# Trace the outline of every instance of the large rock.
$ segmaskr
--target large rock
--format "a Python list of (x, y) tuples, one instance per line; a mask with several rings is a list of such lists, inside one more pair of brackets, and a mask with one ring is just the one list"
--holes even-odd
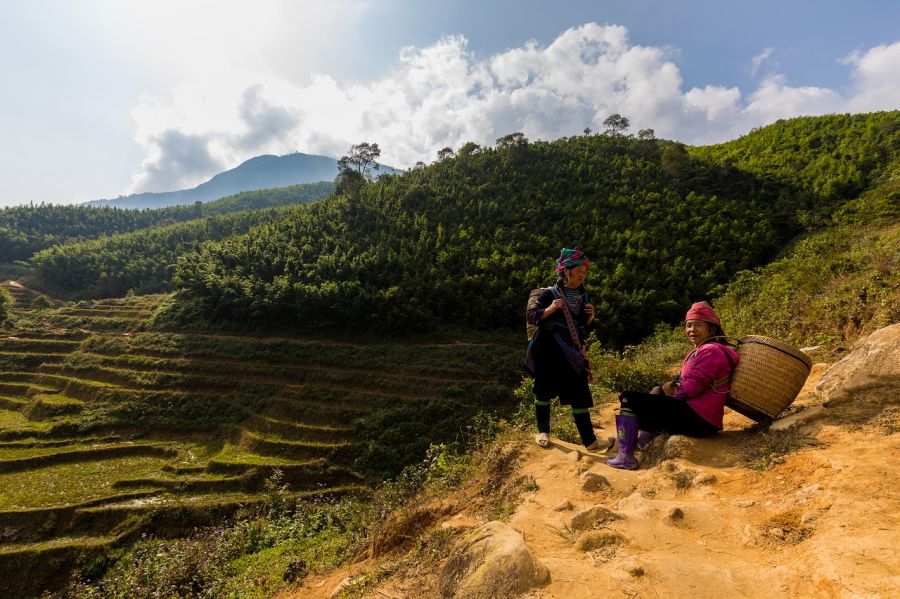
[(816, 389), (823, 397), (827, 406), (838, 405), (862, 397), (872, 399), (879, 403), (886, 401), (895, 401), (900, 390), (900, 322), (878, 330), (856, 344), (849, 354), (830, 368), (818, 383)]
[(535, 558), (526, 545), (522, 535), (508, 525), (498, 521), (491, 521), (471, 532), (454, 546), (449, 561), (442, 570), (439, 581), (439, 591), (442, 598), (475, 599), (512, 598), (549, 582), (550, 576), (548, 569)]

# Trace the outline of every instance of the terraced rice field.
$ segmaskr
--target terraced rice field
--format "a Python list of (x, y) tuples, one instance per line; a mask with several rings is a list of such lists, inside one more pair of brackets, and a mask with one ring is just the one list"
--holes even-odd
[(449, 342), (364, 344), (316, 339), (160, 332), (152, 330), (152, 315), (166, 296), (141, 296), (31, 310), (34, 292), (6, 282), (17, 303), (15, 324), (0, 335), (0, 594), (39, 592), (48, 579), (61, 577), (79, 559), (102, 552), (145, 533), (175, 536), (265, 500), (266, 481), (279, 469), (290, 492), (299, 497), (365, 492), (374, 481), (366, 466), (381, 458), (369, 415), (390, 406), (401, 411), (464, 396), (491, 409), (490, 398), (503, 395), (509, 371), (490, 366), (517, 347), (513, 345), (465, 344)]

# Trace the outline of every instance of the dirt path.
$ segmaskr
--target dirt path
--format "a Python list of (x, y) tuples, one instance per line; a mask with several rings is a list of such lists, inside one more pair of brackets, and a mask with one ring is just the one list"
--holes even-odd
[[(538, 489), (527, 494), (509, 520), (538, 559), (550, 570), (551, 583), (522, 597), (573, 599), (583, 597), (669, 598), (710, 598), (831, 597), (845, 599), (884, 599), (900, 596), (900, 433), (900, 409), (895, 401), (887, 403), (879, 417), (854, 420), (837, 410), (796, 430), (788, 437), (794, 445), (781, 457), (777, 447), (759, 446), (761, 436), (742, 432), (752, 423), (736, 413), (726, 414), (726, 432), (713, 439), (683, 443), (676, 457), (649, 464), (634, 472), (609, 469), (604, 456), (582, 457), (559, 446), (544, 450), (529, 444), (517, 475), (532, 476)], [(623, 517), (600, 528), (621, 535), (619, 542), (588, 552), (577, 549), (571, 524), (574, 514), (599, 504)], [(364, 597), (434, 597), (440, 564), (428, 571), (400, 570), (380, 583)], [(374, 566), (361, 564), (320, 577), (311, 577), (303, 588), (282, 596), (298, 598), (331, 597), (340, 580)], [(796, 403), (800, 408), (822, 402), (812, 391), (825, 367), (816, 368)], [(604, 476), (612, 488), (598, 492), (582, 491), (582, 476), (587, 470)], [(484, 522), (477, 516), (463, 512), (442, 524), (468, 528)], [(613, 406), (607, 406), (594, 416), (598, 422), (612, 422)], [(663, 452), (661, 439), (653, 450)], [(559, 510), (567, 501), (572, 507)]]

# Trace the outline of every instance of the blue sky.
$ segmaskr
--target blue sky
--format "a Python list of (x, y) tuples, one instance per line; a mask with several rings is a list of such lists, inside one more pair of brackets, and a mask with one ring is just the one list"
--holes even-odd
[(144, 191), (161, 191), (190, 187), (255, 155), (298, 151), (339, 156), (354, 142), (379, 142), (385, 162), (401, 167), (433, 160), (438, 149), (471, 141), (487, 145), (508, 132), (521, 131), (532, 139), (550, 139), (601, 127), (602, 120), (615, 111), (630, 118), (634, 129), (652, 127), (660, 136), (695, 144), (721, 142), (778, 119), (797, 115), (900, 109), (900, 2), (860, 0), (856, 2), (800, 1), (713, 2), (696, 0), (536, 1), (331, 0), (322, 2), (271, 0), (0, 0), (0, 205), (34, 202), (68, 203)]

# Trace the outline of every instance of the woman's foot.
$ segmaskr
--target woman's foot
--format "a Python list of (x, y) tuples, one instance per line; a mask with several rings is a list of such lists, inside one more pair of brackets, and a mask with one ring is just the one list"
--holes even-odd
[(585, 446), (585, 450), (591, 452), (599, 451), (603, 448), (602, 447), (600, 443), (599, 440), (595, 439), (590, 445)]
[(549, 439), (549, 434), (541, 432), (537, 434), (536, 438), (536, 442), (540, 447), (544, 448), (549, 447), (550, 442)]

